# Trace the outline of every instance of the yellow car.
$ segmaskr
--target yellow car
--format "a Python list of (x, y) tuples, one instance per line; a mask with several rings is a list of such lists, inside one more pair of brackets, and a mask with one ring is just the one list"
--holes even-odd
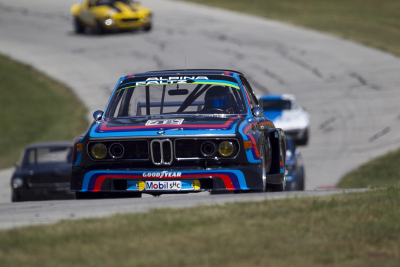
[(74, 17), (74, 29), (76, 33), (83, 33), (86, 28), (91, 28), (94, 33), (101, 34), (108, 31), (123, 30), (129, 30), (142, 28), (146, 31), (150, 31), (152, 26), (152, 15), (151, 10), (131, 0), (84, 0), (82, 4), (74, 4), (71, 8), (71, 12)]

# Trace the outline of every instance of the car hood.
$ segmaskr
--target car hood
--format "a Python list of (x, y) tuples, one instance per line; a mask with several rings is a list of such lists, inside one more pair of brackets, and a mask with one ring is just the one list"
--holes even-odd
[(158, 132), (167, 132), (170, 134), (179, 135), (189, 133), (201, 134), (210, 133), (205, 131), (221, 130), (225, 130), (227, 131), (234, 130), (234, 127), (243, 116), (227, 117), (201, 116), (185, 116), (181, 117), (173, 116), (163, 116), (155, 118), (144, 117), (116, 118), (107, 120), (93, 125), (91, 132), (91, 137), (125, 136), (142, 135), (152, 135), (161, 134)]
[(137, 4), (133, 4), (129, 5), (121, 2), (117, 2), (113, 5), (103, 5), (95, 7), (94, 10), (96, 16), (105, 17), (109, 17), (113, 19), (118, 19), (132, 17), (141, 17), (146, 16), (150, 13), (149, 9)]

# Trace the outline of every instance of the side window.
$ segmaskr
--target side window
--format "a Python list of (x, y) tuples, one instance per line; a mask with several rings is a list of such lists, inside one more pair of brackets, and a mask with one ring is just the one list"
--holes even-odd
[(257, 98), (256, 98), (252, 89), (250, 85), (247, 81), (243, 76), (240, 76), (241, 81), (245, 89), (250, 100), (252, 107), (250, 108), (252, 108), (259, 105)]

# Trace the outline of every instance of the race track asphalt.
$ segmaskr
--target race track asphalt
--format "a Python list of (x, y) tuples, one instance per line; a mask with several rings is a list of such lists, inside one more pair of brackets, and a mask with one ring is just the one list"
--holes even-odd
[[(72, 19), (68, 8), (78, 0), (47, 1), (43, 0), (0, 0), (0, 52), (22, 62), (29, 64), (71, 87), (91, 112), (85, 119), (91, 120), (91, 113), (98, 109), (104, 109), (114, 85), (121, 76), (152, 70), (186, 68), (225, 68), (241, 71), (248, 77), (257, 94), (270, 93), (293, 93), (311, 115), (311, 134), (309, 146), (301, 148), (306, 168), (306, 189), (312, 190), (322, 186), (334, 186), (343, 175), (371, 159), (400, 146), (400, 87), (400, 61), (398, 57), (375, 49), (310, 30), (242, 14), (175, 1), (161, 0), (142, 0), (142, 4), (152, 8), (154, 15), (154, 29), (150, 32), (134, 32), (97, 36), (92, 34), (78, 35), (72, 32)], [(0, 188), (0, 209), (2, 213), (12, 209), (26, 209), (26, 203), (7, 203), (9, 186)], [(85, 209), (90, 217), (90, 206), (93, 201), (84, 201), (74, 205), (79, 209)], [(8, 185), (9, 171), (0, 172), (0, 184)], [(113, 202), (102, 201), (105, 212), (113, 213)], [(63, 205), (61, 201), (55, 201), (50, 205)]]

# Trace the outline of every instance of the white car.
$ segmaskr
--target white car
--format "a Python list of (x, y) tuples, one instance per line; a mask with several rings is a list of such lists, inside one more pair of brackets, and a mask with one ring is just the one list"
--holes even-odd
[(264, 95), (260, 96), (259, 101), (261, 106), (264, 110), (264, 116), (268, 117), (273, 122), (276, 127), (284, 130), (285, 134), (289, 136), (299, 145), (307, 145), (309, 138), (309, 127), (310, 123), (309, 119), (309, 115), (297, 102), (294, 95), (288, 94), (282, 94), (280, 95)]

